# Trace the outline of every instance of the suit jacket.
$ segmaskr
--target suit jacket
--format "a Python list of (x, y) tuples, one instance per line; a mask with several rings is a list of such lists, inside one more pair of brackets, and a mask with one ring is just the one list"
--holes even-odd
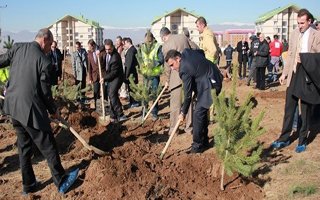
[(130, 75), (132, 74), (134, 78), (135, 83), (139, 82), (138, 81), (138, 76), (136, 68), (137, 65), (138, 67), (138, 62), (136, 57), (137, 51), (137, 50), (133, 45), (126, 51), (125, 60), (125, 79), (128, 80)]
[[(93, 82), (99, 82), (100, 78), (99, 71), (98, 60), (94, 61), (93, 51), (88, 51), (88, 68), (89, 80)], [(106, 73), (105, 67), (101, 67), (102, 78), (103, 77), (104, 77)], [(103, 61), (103, 60), (101, 56), (99, 56), (100, 62), (101, 64)], [(98, 59), (98, 55), (97, 58)]]
[(293, 84), (294, 89), (293, 90), (293, 95), (302, 100), (310, 104), (320, 104), (320, 78), (319, 80), (320, 74), (320, 53), (300, 53), (301, 65), (298, 67), (295, 80)]
[(260, 42), (257, 52), (256, 57), (256, 67), (266, 67), (269, 63), (269, 49), (270, 51), (269, 45), (265, 39), (264, 41)]
[[(168, 51), (172, 49), (179, 51), (181, 53), (184, 49), (188, 48), (189, 50), (191, 47), (191, 43), (190, 45), (189, 40), (185, 35), (181, 34), (170, 34), (167, 41), (165, 42), (164, 43), (162, 47), (163, 56), (166, 57)], [(179, 77), (179, 73), (176, 71), (171, 69), (166, 62), (165, 67), (165, 73), (169, 82), (169, 89), (171, 90), (181, 85), (182, 83), (180, 78)]]
[(4, 111), (14, 119), (18, 121), (25, 126), (30, 126), (36, 129), (43, 130), (51, 130), (50, 123), (47, 111), (53, 115), (56, 111), (56, 107), (52, 98), (50, 80), (50, 73), (52, 69), (51, 61), (44, 53), (41, 49), (39, 44), (36, 41), (28, 43), (16, 43), (7, 53), (0, 56), (0, 68), (10, 65), (10, 74), (8, 87), (4, 104)]
[(184, 86), (184, 102), (181, 111), (183, 114), (187, 114), (191, 102), (192, 96), (192, 91), (194, 91), (197, 98), (196, 108), (201, 107), (209, 109), (213, 101), (211, 94), (211, 89), (213, 89), (212, 81), (215, 80), (216, 73), (213, 69), (215, 68), (214, 64), (206, 58), (202, 50), (185, 49), (182, 53), (180, 64), (179, 73), (181, 79), (182, 79)]
[(105, 51), (101, 52), (102, 61), (101, 65), (102, 65), (101, 67), (106, 69), (106, 73), (104, 76), (104, 80), (108, 82), (111, 82), (116, 79), (122, 82), (123, 82), (124, 77), (124, 73), (122, 63), (121, 57), (120, 55), (115, 48), (114, 48), (110, 55), (111, 55), (111, 57), (109, 63), (107, 63), (107, 59), (106, 61), (107, 55)]
[(239, 41), (237, 44), (236, 51), (237, 49), (238, 55), (238, 62), (247, 62), (248, 60), (248, 56), (247, 51), (248, 53), (249, 47), (248, 42), (245, 41), (242, 45), (242, 41)]
[[(299, 28), (296, 28), (292, 33), (292, 34), (289, 41), (289, 47), (287, 56), (287, 60), (285, 60), (285, 64), (283, 72), (284, 75), (287, 76), (287, 87), (289, 87), (291, 81), (294, 65), (296, 65), (296, 63), (294, 63), (296, 54), (297, 46), (297, 42), (299, 39), (300, 31), (299, 33)], [(320, 51), (320, 32), (310, 27), (310, 33), (308, 43), (308, 52), (313, 53), (319, 53)]]
[(54, 52), (51, 50), (48, 54), (48, 55), (50, 59), (53, 66), (52, 68), (52, 72), (51, 76), (52, 80), (51, 81), (52, 85), (56, 85), (57, 83), (57, 79), (62, 77), (62, 62), (64, 58), (62, 53), (61, 52), (57, 47), (55, 50), (55, 55)]
[(76, 80), (81, 81), (86, 77), (86, 75), (88, 67), (87, 53), (86, 53), (85, 49), (81, 48), (79, 53), (78, 51), (73, 52), (72, 57), (72, 64), (74, 76), (75, 76)]

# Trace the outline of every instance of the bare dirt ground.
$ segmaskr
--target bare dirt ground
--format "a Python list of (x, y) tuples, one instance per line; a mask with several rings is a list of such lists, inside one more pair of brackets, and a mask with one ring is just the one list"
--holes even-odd
[[(0, 199), (142, 199), (191, 199), (202, 200), (223, 199), (227, 200), (238, 199), (255, 199), (320, 199), (320, 187), (319, 176), (320, 156), (319, 137), (315, 137), (304, 153), (298, 154), (294, 152), (296, 142), (281, 151), (273, 152), (268, 149), (271, 142), (277, 138), (281, 130), (284, 107), (285, 87), (281, 86), (263, 91), (259, 91), (245, 85), (245, 81), (239, 81), (238, 86), (238, 94), (239, 102), (243, 101), (249, 92), (253, 93), (256, 104), (252, 114), (254, 118), (261, 110), (265, 110), (265, 116), (261, 124), (267, 131), (260, 139), (265, 148), (260, 167), (251, 178), (244, 179), (236, 174), (231, 177), (225, 177), (226, 188), (224, 192), (219, 189), (220, 179), (220, 163), (216, 156), (214, 146), (201, 154), (191, 155), (186, 153), (190, 146), (193, 136), (179, 131), (181, 134), (176, 135), (163, 160), (159, 160), (159, 155), (168, 138), (169, 110), (168, 105), (169, 95), (165, 94), (160, 101), (160, 119), (154, 122), (149, 118), (144, 126), (139, 126), (141, 113), (141, 108), (128, 109), (124, 110), (130, 119), (124, 123), (116, 125), (112, 124), (102, 128), (97, 121), (97, 114), (86, 108), (81, 109), (66, 103), (59, 103), (71, 126), (75, 128), (86, 141), (100, 149), (109, 152), (106, 156), (100, 157), (85, 149), (81, 144), (70, 132), (52, 124), (53, 129), (60, 153), (63, 166), (68, 170), (76, 167), (80, 167), (80, 175), (75, 184), (65, 196), (61, 196), (52, 182), (50, 172), (45, 161), (39, 152), (35, 154), (33, 160), (33, 166), (37, 178), (41, 183), (39, 191), (26, 197), (21, 196), (22, 187), (17, 148), (15, 144), (16, 138), (14, 131), (9, 123), (0, 123)], [(317, 189), (314, 194), (308, 196), (294, 189), (298, 187), (309, 186)], [(213, 131), (215, 124), (209, 125), (211, 144), (214, 135)], [(231, 82), (225, 82), (223, 88), (228, 91), (231, 87)]]

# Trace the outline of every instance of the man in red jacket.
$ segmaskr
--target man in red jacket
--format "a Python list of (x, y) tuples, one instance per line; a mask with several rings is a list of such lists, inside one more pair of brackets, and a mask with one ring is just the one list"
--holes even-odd
[(269, 44), (270, 52), (270, 56), (271, 58), (270, 63), (268, 67), (268, 81), (271, 82), (273, 81), (274, 83), (277, 79), (277, 73), (279, 70), (280, 57), (283, 49), (283, 45), (278, 39), (278, 35), (274, 35), (274, 40), (270, 43)]

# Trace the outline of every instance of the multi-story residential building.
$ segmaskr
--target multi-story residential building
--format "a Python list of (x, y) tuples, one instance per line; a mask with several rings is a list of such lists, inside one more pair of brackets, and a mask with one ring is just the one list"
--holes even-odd
[(53, 34), (54, 38), (57, 42), (58, 46), (61, 50), (64, 49), (71, 54), (75, 49), (75, 44), (77, 41), (81, 42), (83, 48), (87, 49), (88, 47), (87, 43), (89, 39), (94, 39), (97, 44), (99, 45), (103, 44), (103, 28), (99, 26), (99, 23), (85, 18), (82, 16), (78, 17), (69, 15), (65, 15), (65, 16), (59, 19), (48, 27)]
[(262, 15), (257, 19), (255, 23), (257, 32), (261, 32), (265, 34), (265, 36), (268, 36), (272, 38), (275, 34), (279, 35), (279, 39), (285, 39), (289, 40), (290, 34), (297, 26), (297, 14), (300, 9), (299, 7), (293, 4), (289, 4), (289, 5), (282, 7), (277, 8)]
[(197, 30), (195, 22), (199, 16), (198, 15), (188, 11), (184, 8), (179, 8), (169, 12), (168, 12), (162, 16), (158, 17), (151, 23), (152, 27), (151, 26), (151, 31), (156, 39), (157, 41), (161, 42), (160, 33), (161, 27), (165, 27), (169, 28), (173, 35), (174, 34), (182, 34), (184, 29), (188, 29), (190, 34), (190, 39), (196, 43), (199, 44), (199, 31)]
[(229, 43), (232, 47), (236, 47), (238, 42), (245, 38), (246, 41), (248, 41), (250, 36), (254, 34), (255, 32), (255, 30), (253, 29), (226, 29), (224, 33), (224, 38), (223, 36), (225, 43), (224, 45), (228, 45)]

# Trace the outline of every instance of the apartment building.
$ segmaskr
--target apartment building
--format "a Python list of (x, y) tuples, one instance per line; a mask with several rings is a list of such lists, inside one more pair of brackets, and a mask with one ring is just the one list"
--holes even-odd
[(78, 17), (70, 15), (65, 15), (52, 24), (48, 27), (53, 34), (54, 38), (57, 42), (58, 46), (61, 50), (66, 49), (66, 51), (70, 53), (75, 51), (75, 44), (77, 41), (81, 42), (83, 48), (88, 49), (87, 43), (89, 39), (94, 39), (97, 44), (99, 45), (103, 44), (103, 28), (99, 24), (99, 23), (92, 20), (87, 19), (83, 16)]

